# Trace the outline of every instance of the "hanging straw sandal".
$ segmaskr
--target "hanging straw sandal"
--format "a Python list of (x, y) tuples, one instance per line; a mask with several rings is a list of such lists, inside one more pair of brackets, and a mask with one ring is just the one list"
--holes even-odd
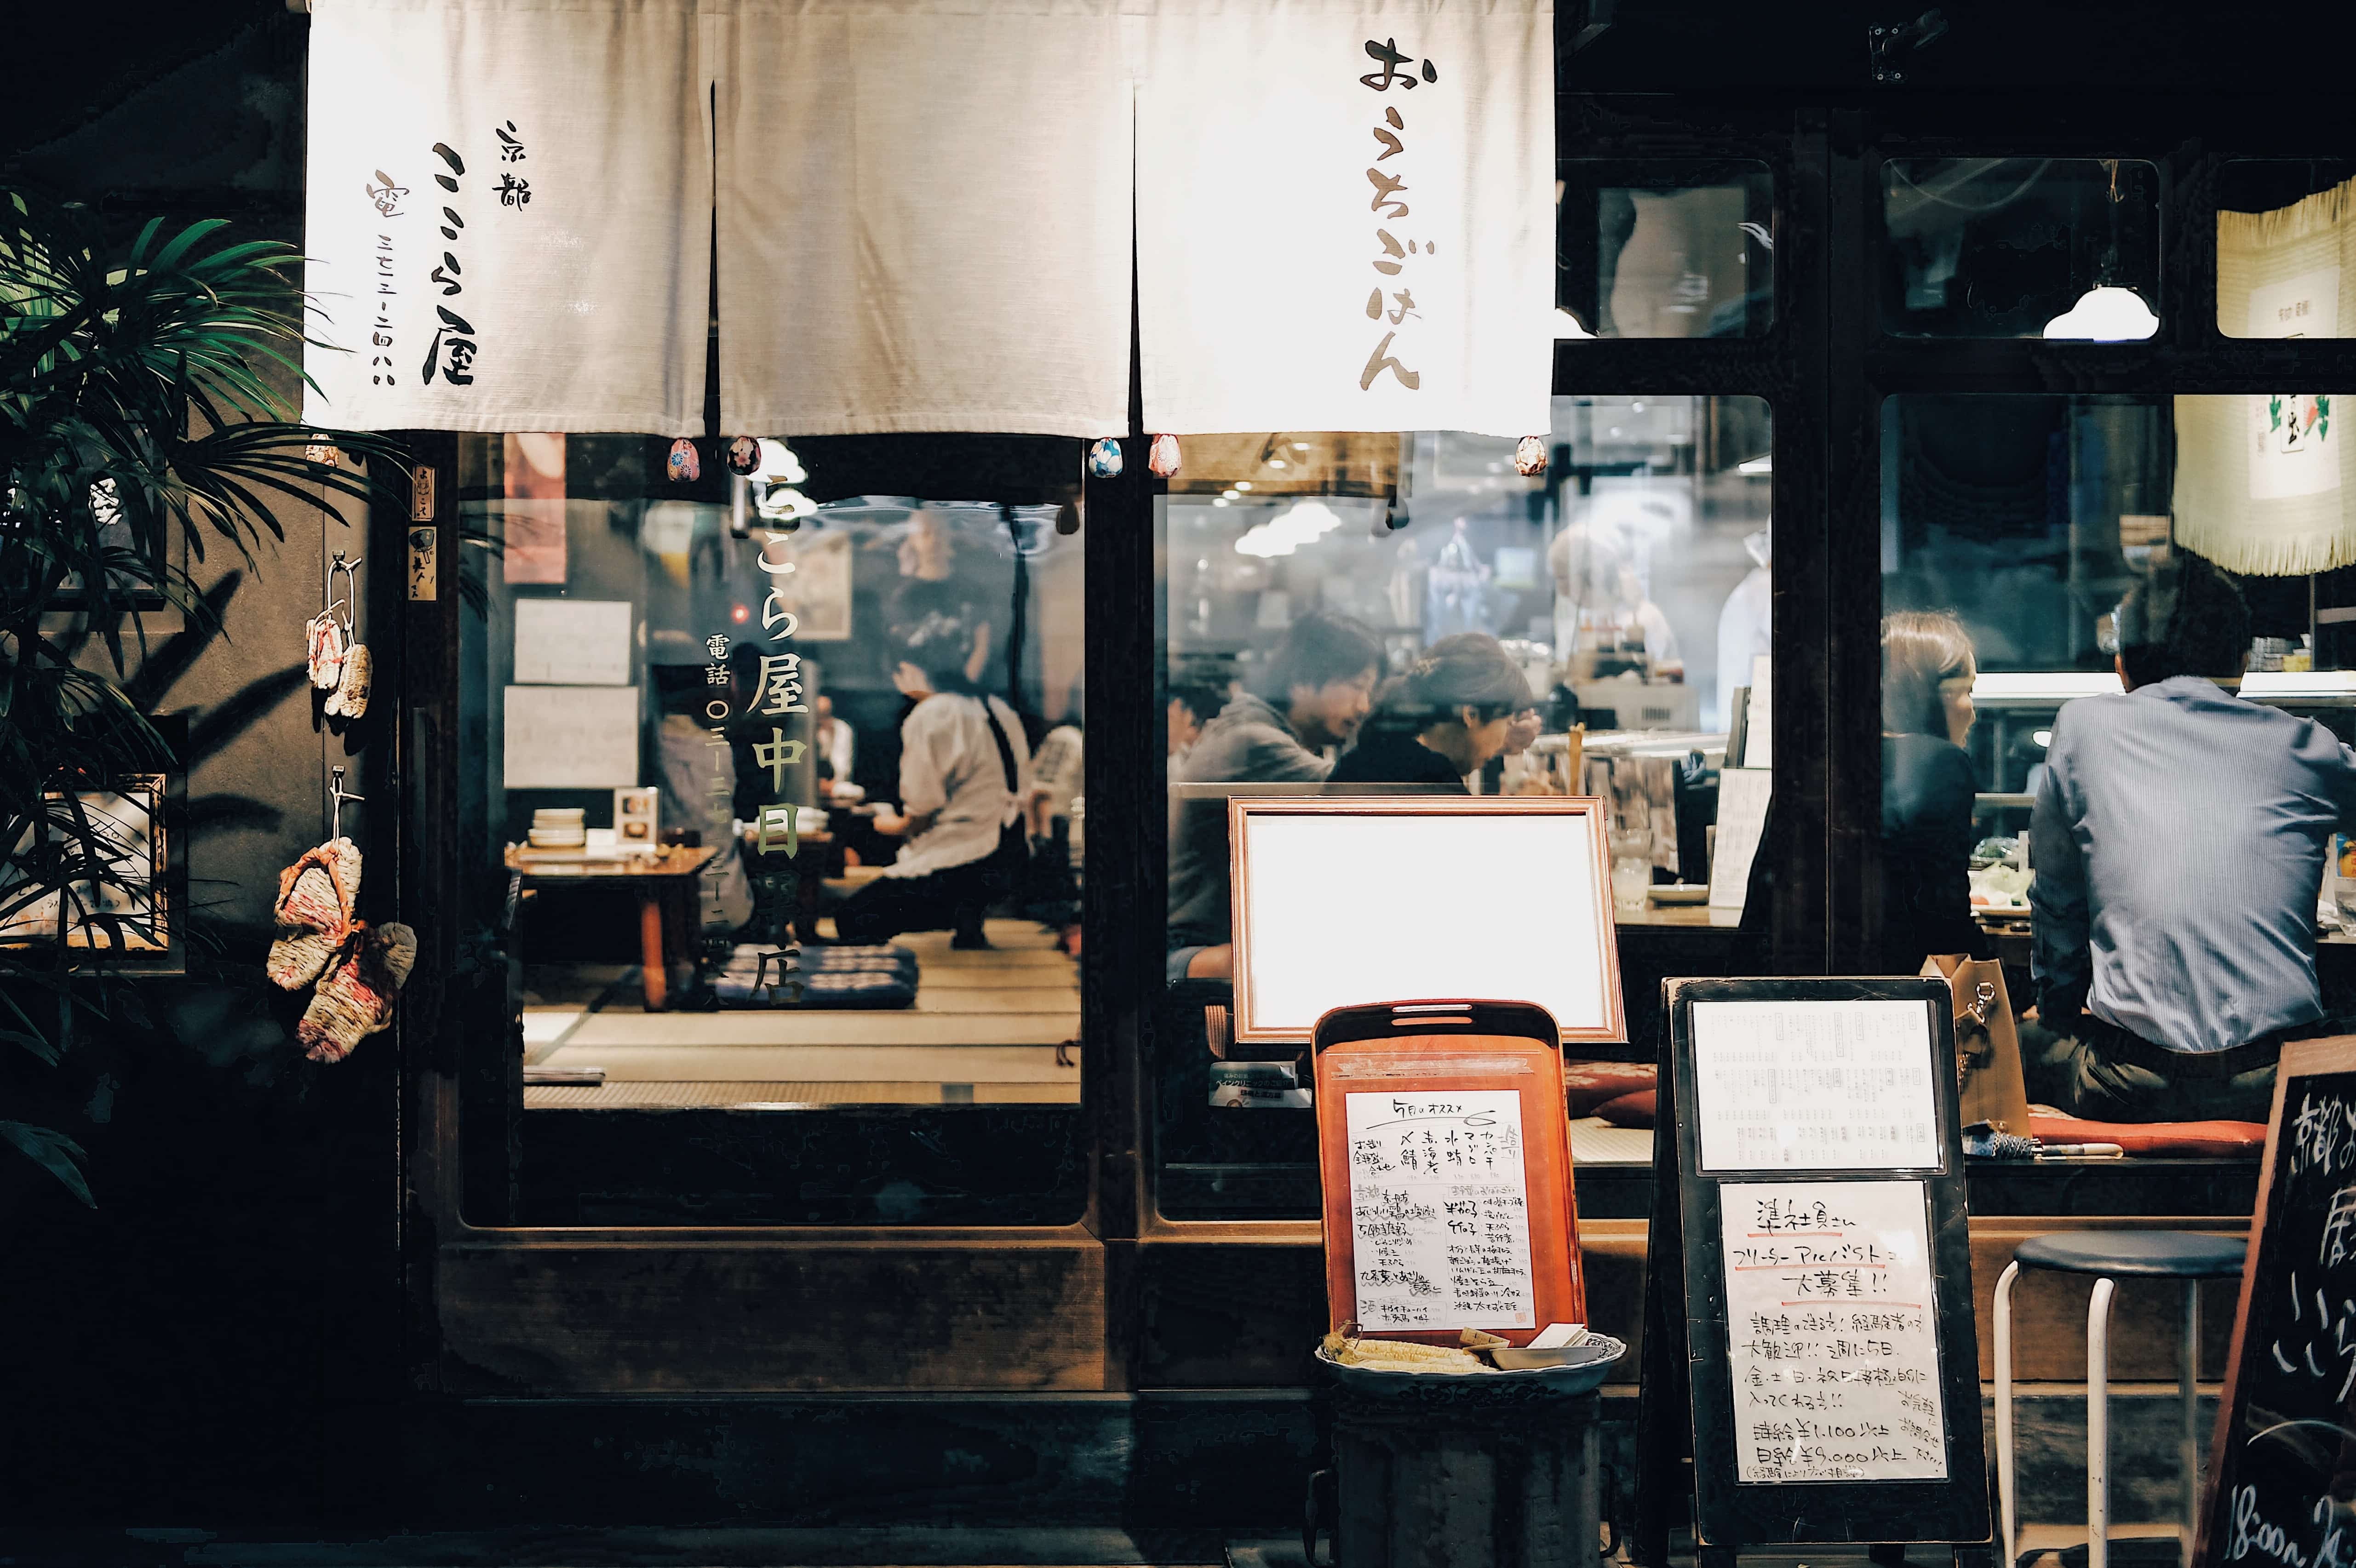
[(391, 1023), (395, 999), (414, 967), (418, 944), (412, 928), (395, 922), (372, 928), (364, 923), (356, 926), (320, 985), (297, 1028), (297, 1037), (310, 1061), (335, 1062), (348, 1058), (362, 1039), (384, 1029)]
[(279, 932), (269, 952), (265, 971), (272, 981), (285, 990), (296, 990), (319, 976), (351, 932), (362, 867), (360, 851), (349, 837), (338, 837), (308, 851), (281, 873), (280, 892), (273, 910)]

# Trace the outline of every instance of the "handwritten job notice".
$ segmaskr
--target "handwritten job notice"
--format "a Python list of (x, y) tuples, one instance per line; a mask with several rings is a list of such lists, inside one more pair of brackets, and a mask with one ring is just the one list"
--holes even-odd
[(1358, 1321), (1368, 1331), (1537, 1327), (1519, 1093), (1510, 1090), (1455, 1093), (1355, 1093), (1345, 1095)]
[(1728, 1334), (1740, 1484), (1944, 1479), (1948, 1476), (1923, 1184), (1914, 1181), (1729, 1183), (1720, 1186)]
[(1941, 1165), (1930, 1014), (1920, 1001), (1697, 1002), (1691, 1009), (1702, 1168), (1708, 1170), (1935, 1168)]

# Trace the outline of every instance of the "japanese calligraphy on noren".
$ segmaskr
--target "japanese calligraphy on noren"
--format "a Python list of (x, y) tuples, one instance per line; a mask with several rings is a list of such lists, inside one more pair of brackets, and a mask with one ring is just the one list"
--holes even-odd
[(1363, 1328), (1375, 1332), (1476, 1327), (1536, 1328), (1520, 1097), (1515, 1090), (1451, 1093), (1355, 1093), (1345, 1095), (1357, 1317)]
[[(438, 374), (451, 386), (473, 385), (472, 367), (480, 348), (474, 325), (445, 302), (434, 307), (441, 325), (435, 331), (423, 364), (423, 381), (431, 386)], [(430, 276), (446, 301), (464, 294), (463, 270), (456, 251), (466, 222), (455, 206), (444, 205), (441, 231), (448, 247)], [(435, 143), (432, 150), (445, 168), (434, 174), (434, 182), (455, 200), (459, 195), (466, 166), (460, 155), (444, 143)]]
[(1740, 1483), (1850, 1480), (1944, 1479), (1948, 1473), (1924, 1185), (1916, 1181), (1727, 1183), (1720, 1189), (1729, 1347)]
[[(1402, 335), (1413, 340), (1408, 323), (1420, 316), (1408, 275), (1415, 258), (1431, 253), (1434, 248), (1427, 240), (1401, 238), (1389, 228), (1376, 228), (1373, 234), (1381, 251), (1370, 262), (1380, 279), (1371, 292), (1365, 307), (1367, 319), (1387, 328), (1372, 349), (1359, 378), (1360, 391), (1370, 391), (1386, 373), (1406, 390), (1419, 390), (1423, 377), (1403, 360)], [(1386, 167), (1390, 159), (1405, 157), (1409, 152), (1407, 118), (1398, 104), (1387, 102), (1370, 132), (1378, 150), (1365, 174), (1371, 188), (1370, 211), (1390, 225), (1412, 216), (1406, 163)], [(1382, 69), (1358, 77), (1361, 85), (1377, 93), (1404, 92), (1439, 82), (1438, 68), (1427, 58), (1416, 70), (1414, 59), (1399, 50), (1396, 37), (1365, 40), (1364, 52)]]

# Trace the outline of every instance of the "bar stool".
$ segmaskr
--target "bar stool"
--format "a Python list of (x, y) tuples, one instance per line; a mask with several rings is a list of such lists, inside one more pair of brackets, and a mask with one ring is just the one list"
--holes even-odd
[(2020, 1243), (1996, 1285), (1994, 1296), (1997, 1464), (2005, 1568), (2015, 1568), (2018, 1544), (2012, 1381), (2011, 1291), (2023, 1267), (2095, 1275), (2088, 1311), (2087, 1363), (2088, 1568), (2106, 1568), (2108, 1524), (2107, 1342), (2111, 1304), (2117, 1277), (2165, 1278), (2183, 1281), (2181, 1344), (2179, 1353), (2185, 1539), (2189, 1546), (2198, 1527), (2200, 1443), (2197, 1383), (2201, 1281), (2237, 1277), (2243, 1270), (2247, 1243), (2240, 1238), (2169, 1231), (2107, 1231), (2050, 1233)]

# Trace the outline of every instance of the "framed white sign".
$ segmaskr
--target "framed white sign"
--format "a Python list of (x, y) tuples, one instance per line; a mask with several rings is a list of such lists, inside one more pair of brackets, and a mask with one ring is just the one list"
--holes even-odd
[(1239, 1043), (1307, 1042), (1320, 1016), (1336, 1007), (1419, 999), (1509, 999), (1541, 1005), (1557, 1019), (1564, 1042), (1624, 1040), (1602, 803), (1580, 797), (1465, 797), (1318, 795), (1230, 799), (1237, 1040)]

